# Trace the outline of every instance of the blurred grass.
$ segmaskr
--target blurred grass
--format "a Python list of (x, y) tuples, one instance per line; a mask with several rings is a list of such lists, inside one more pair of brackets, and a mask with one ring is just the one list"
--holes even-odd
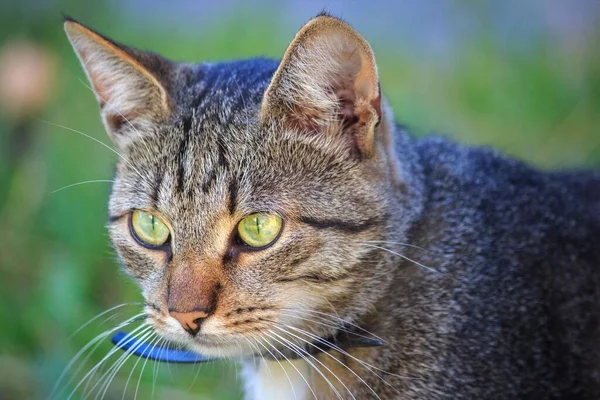
[[(70, 340), (69, 336), (84, 323), (102, 311), (120, 303), (141, 301), (137, 288), (119, 270), (104, 230), (109, 183), (91, 183), (52, 193), (58, 188), (81, 181), (112, 178), (115, 154), (77, 133), (42, 122), (47, 121), (73, 128), (108, 143), (101, 126), (94, 96), (82, 82), (86, 79), (63, 34), (58, 12), (66, 11), (116, 40), (160, 53), (172, 59), (192, 61), (229, 59), (261, 55), (280, 57), (291, 37), (276, 34), (281, 28), (276, 8), (259, 16), (250, 6), (202, 27), (194, 38), (180, 30), (129, 23), (122, 18), (116, 5), (67, 1), (54, 3), (31, 2), (29, 11), (15, 3), (2, 4), (0, 19), (0, 46), (17, 37), (25, 37), (51, 52), (59, 65), (48, 104), (34, 115), (18, 120), (0, 112), (0, 318), (2, 325), (0, 341), (0, 399), (44, 398), (69, 360), (88, 341), (116, 322), (93, 323)], [(412, 127), (417, 134), (444, 132), (459, 141), (472, 144), (489, 144), (542, 167), (586, 167), (600, 164), (600, 56), (598, 27), (589, 33), (586, 45), (558, 50), (551, 35), (538, 37), (530, 51), (516, 51), (500, 44), (483, 25), (480, 33), (457, 47), (451, 57), (422, 63), (403, 56), (411, 50), (400, 48), (385, 40), (371, 40), (378, 58), (383, 89), (400, 120)], [(240, 396), (234, 366), (226, 364), (203, 365), (194, 383), (197, 369), (186, 366), (161, 366), (155, 383), (151, 364), (141, 380), (140, 398), (167, 398), (171, 399), (204, 398), (234, 399)], [(106, 398), (120, 398), (134, 360), (119, 373)], [(86, 371), (112, 347), (105, 343), (89, 361)], [(136, 306), (124, 307), (117, 321), (136, 313)], [(128, 388), (132, 398), (138, 375), (136, 371)]]

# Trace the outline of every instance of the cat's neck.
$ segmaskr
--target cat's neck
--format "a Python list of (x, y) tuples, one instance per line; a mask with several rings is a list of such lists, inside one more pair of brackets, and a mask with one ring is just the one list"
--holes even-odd
[(301, 359), (288, 361), (282, 360), (253, 359), (246, 361), (242, 364), (244, 377), (244, 383), (245, 399), (250, 400), (268, 400), (291, 399), (303, 400), (311, 398), (311, 370), (310, 366), (306, 361)]

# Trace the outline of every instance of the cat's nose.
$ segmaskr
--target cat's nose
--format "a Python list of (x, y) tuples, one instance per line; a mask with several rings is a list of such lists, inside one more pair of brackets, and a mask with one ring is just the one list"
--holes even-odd
[(169, 314), (179, 322), (183, 328), (193, 336), (195, 336), (199, 331), (201, 327), (202, 322), (209, 316), (209, 313), (202, 311), (184, 312), (180, 312), (170, 311)]

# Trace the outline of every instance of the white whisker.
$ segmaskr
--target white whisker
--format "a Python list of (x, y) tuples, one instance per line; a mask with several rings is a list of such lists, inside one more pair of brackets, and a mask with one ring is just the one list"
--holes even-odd
[(53, 194), (69, 188), (92, 183), (113, 183), (116, 181), (112, 180), (100, 179), (102, 180), (93, 180), (83, 181), (67, 185), (60, 188), (52, 191), (51, 193)]
[[(68, 386), (74, 378), (79, 372), (84, 365), (103, 340), (111, 334), (120, 329), (136, 321), (136, 319), (145, 314), (141, 313), (131, 318), (113, 328), (98, 335), (92, 339), (74, 356), (71, 359), (60, 375), (55, 384), (52, 391), (49, 396), (50, 399), (62, 392), (57, 392), (63, 380), (74, 365), (79, 359), (90, 347), (95, 346), (85, 359), (80, 367), (75, 372), (72, 377), (67, 383)], [(111, 310), (108, 310), (109, 313)]]
[[(110, 109), (117, 113), (120, 117), (124, 119), (127, 123), (141, 139), (142, 135), (139, 130), (135, 127), (129, 119), (124, 116), (118, 108), (94, 91), (85, 81), (80, 78), (78, 78), (80, 82), (100, 99), (100, 100), (104, 102), (106, 106), (110, 107)], [(137, 144), (143, 144), (147, 152), (150, 153), (147, 143), (141, 140)]]
[(373, 371), (376, 370), (382, 373), (404, 379), (414, 380), (418, 380), (418, 378), (407, 377), (396, 374), (383, 370), (372, 365), (364, 361), (357, 358), (336, 345), (330, 342), (299, 328), (288, 326), (289, 328), (294, 330), (301, 334), (303, 334), (316, 341), (352, 359), (357, 362), (363, 367), (379, 379), (383, 383), (389, 387), (393, 390), (398, 394), (401, 395), (400, 391), (381, 376), (377, 372)]
[[(403, 379), (414, 380), (421, 380), (421, 378), (412, 377), (400, 375), (384, 370), (364, 361), (357, 358), (351, 354), (347, 352), (338, 346), (324, 339), (305, 330), (296, 327), (288, 326), (290, 328), (311, 338), (316, 341), (325, 345), (351, 358), (362, 365), (369, 370), (373, 369), (385, 374)], [(379, 377), (376, 373), (375, 375)]]
[(429, 271), (440, 274), (441, 275), (445, 276), (447, 275), (431, 267), (429, 267), (418, 262), (404, 255), (389, 249), (379, 246), (366, 243), (364, 243), (364, 245), (386, 251), (394, 255), (398, 256), (423, 268)]
[(79, 134), (101, 145), (117, 155), (120, 158), (131, 168), (135, 171), (142, 180), (146, 180), (144, 175), (136, 168), (131, 163), (130, 161), (126, 159), (123, 155), (116, 150), (105, 143), (97, 139), (78, 130), (65, 126), (48, 121), (43, 120), (39, 119), (40, 122), (53, 126), (71, 131)]
[[(123, 360), (131, 349), (130, 349), (119, 356), (107, 370), (101, 373), (100, 379), (95, 382), (90, 386), (90, 382), (94, 379), (96, 374), (100, 369), (104, 367), (104, 361), (102, 360), (96, 364), (94, 373), (89, 377), (87, 378), (88, 384), (86, 384), (86, 390), (83, 394), (83, 398), (86, 399), (91, 395), (94, 389), (100, 385), (99, 390), (95, 397), (96, 400), (101, 394), (102, 390), (106, 383), (105, 379), (112, 375), (113, 368)], [(115, 347), (109, 351), (105, 358), (107, 359), (118, 351), (118, 347)], [(141, 335), (145, 335), (148, 333), (148, 329), (144, 328), (141, 332), (135, 333)]]
[[(102, 341), (100, 341), (96, 343), (96, 344), (80, 364), (80, 365), (77, 369), (73, 375), (73, 377), (74, 377), (78, 376), (80, 372), (83, 368), (88, 362), (91, 357), (102, 343)], [(98, 370), (97, 370), (86, 380), (88, 381), (82, 393), (86, 393), (94, 378)], [(114, 332), (115, 330), (111, 331)]]
[(295, 400), (297, 400), (297, 396), (295, 391), (294, 386), (286, 370), (281, 363), (277, 357), (263, 344), (258, 340), (260, 338), (255, 338), (256, 342), (260, 344), (271, 356), (278, 364), (284, 373), (290, 385)]
[(260, 356), (264, 364), (267, 369), (269, 375), (271, 375), (272, 374), (269, 366), (264, 357), (264, 355), (257, 346), (255, 347), (254, 348), (252, 344), (249, 339), (250, 338), (245, 338), (246, 340), (249, 344), (251, 348), (254, 351)]
[[(146, 366), (149, 360), (146, 356), (137, 382), (135, 391), (134, 396), (134, 400), (136, 400), (140, 385), (143, 374)], [(151, 343), (150, 341), (150, 348), (153, 348), (161, 339), (157, 334), (156, 337)], [(134, 368), (135, 370), (135, 365)]]
[[(339, 392), (331, 382), (319, 368), (310, 360), (303, 354), (303, 352), (310, 356), (312, 356), (299, 346), (296, 345), (289, 340), (283, 337), (270, 329), (271, 336), (269, 333), (264, 333), (278, 342), (298, 355), (304, 360), (325, 380), (328, 385), (336, 395), (338, 399), (343, 399)], [(277, 336), (280, 340), (272, 336), (274, 335)], [(339, 380), (336, 375), (332, 373), (335, 377)]]
[(290, 314), (283, 312), (280, 314), (305, 321), (332, 328), (337, 331), (344, 332), (350, 335), (367, 339), (373, 339), (373, 336), (365, 336), (347, 329), (342, 326), (338, 325), (333, 322), (329, 321), (331, 324), (326, 323), (314, 320), (315, 319), (301, 317), (294, 314)]
[[(331, 358), (351, 372), (354, 375), (375, 395), (379, 400), (380, 398), (371, 386), (366, 383), (363, 378), (359, 376), (356, 372), (335, 357), (328, 352), (320, 348), (313, 343), (290, 332), (281, 328), (276, 326), (276, 328), (281, 330), (294, 337), (300, 340), (309, 345), (314, 347), (320, 351), (324, 354)], [(285, 325), (286, 327), (294, 329), (293, 327)]]
[[(88, 371), (75, 387), (70, 394), (67, 399), (71, 399), (77, 390), (94, 371), (98, 368), (109, 358), (116, 352), (120, 350), (117, 346), (116, 348), (111, 349), (108, 354), (103, 357), (90, 371)], [(146, 325), (141, 325), (134, 329), (130, 334), (133, 338), (135, 333), (137, 335), (139, 330), (142, 330), (142, 333), (148, 332), (146, 331), (152, 328)]]
[[(330, 318), (338, 321), (344, 325), (348, 325), (359, 330), (368, 335), (370, 335), (369, 339), (375, 338), (385, 343), (389, 343), (385, 339), (375, 334), (360, 326), (338, 316), (336, 316), (323, 312), (315, 310), (310, 310), (302, 308), (301, 311), (308, 314), (312, 313), (313, 314), (317, 314), (326, 320)], [(288, 311), (298, 311), (290, 308), (281, 308), (281, 310)], [(330, 320), (331, 323), (335, 324), (335, 322)], [(347, 331), (349, 333), (353, 333), (355, 332)]]
[[(161, 362), (159, 361), (154, 361), (155, 363), (153, 374), (153, 381), (152, 388), (151, 397), (154, 398), (155, 391), (156, 381), (158, 377), (158, 370)], [(160, 359), (164, 353), (166, 344), (166, 339), (162, 338), (159, 341), (157, 345), (161, 348), (158, 356), (159, 356)]]
[[(86, 327), (93, 322), (104, 315), (105, 315), (110, 312), (129, 305), (140, 305), (143, 303), (137, 302), (133, 303), (123, 303), (110, 308), (98, 314), (85, 323), (74, 332), (69, 338), (69, 340), (71, 339)], [(135, 318), (143, 315), (145, 314), (141, 313), (131, 318)]]
[[(265, 343), (269, 346), (288, 362), (300, 376), (303, 381), (304, 381), (314, 397), (315, 400), (318, 400), (316, 394), (311, 386), (308, 381), (300, 371), (284, 354), (284, 353), (277, 349), (275, 346), (265, 339), (263, 339)], [(288, 347), (286, 346), (284, 345), (284, 347)]]
[[(346, 385), (333, 371), (317, 358), (300, 346), (296, 345), (298, 349), (314, 360), (323, 367), (335, 377), (348, 392), (352, 398), (356, 400), (355, 396), (354, 396), (350, 390)], [(278, 326), (274, 327), (279, 330), (288, 335), (298, 338), (297, 336)], [(306, 340), (300, 339), (307, 343), (308, 343)]]
[(419, 246), (401, 242), (394, 241), (376, 240), (367, 240), (362, 243), (378, 243), (391, 244), (414, 248), (428, 252), (430, 252), (434, 250), (427, 249)]
[[(143, 335), (139, 337), (138, 342), (134, 346), (134, 347), (125, 351), (113, 365), (100, 379), (99, 384), (104, 379), (104, 383), (100, 386), (98, 393), (94, 398), (94, 400), (103, 399), (111, 384), (114, 378), (123, 365), (128, 361), (131, 356), (133, 356), (138, 349), (145, 344), (145, 341), (149, 338), (155, 333), (151, 329), (146, 331)], [(93, 390), (96, 385), (91, 389)]]

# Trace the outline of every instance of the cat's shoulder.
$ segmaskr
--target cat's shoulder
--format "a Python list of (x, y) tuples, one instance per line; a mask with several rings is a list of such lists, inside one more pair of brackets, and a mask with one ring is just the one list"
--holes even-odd
[(600, 202), (600, 170), (580, 170), (572, 169), (545, 171), (532, 165), (525, 161), (519, 160), (506, 155), (494, 148), (487, 146), (469, 146), (457, 143), (440, 136), (433, 136), (415, 140), (415, 147), (427, 178), (431, 180), (459, 184), (465, 188), (471, 186), (480, 191), (485, 190), (510, 191), (527, 189), (539, 191), (547, 191), (564, 193), (566, 188), (571, 189), (585, 197), (585, 201)]
[(424, 173), (424, 177), (430, 196), (452, 204), (456, 207), (476, 209), (489, 215), (496, 215), (501, 219), (507, 219), (509, 213), (513, 218), (520, 216), (519, 220), (537, 216), (541, 219), (560, 221), (575, 220), (591, 224), (600, 229), (600, 170), (569, 170), (545, 171), (531, 165), (526, 162), (509, 157), (497, 150), (489, 147), (462, 145), (440, 137), (430, 137), (416, 140), (415, 145)]
[(541, 172), (526, 163), (504, 155), (497, 149), (487, 146), (469, 146), (458, 143), (441, 136), (430, 136), (415, 141), (415, 146), (425, 172), (429, 179), (443, 178), (447, 182), (451, 181), (465, 185), (473, 185), (481, 189), (501, 185), (509, 182), (518, 185), (526, 180), (531, 184), (544, 179)]

